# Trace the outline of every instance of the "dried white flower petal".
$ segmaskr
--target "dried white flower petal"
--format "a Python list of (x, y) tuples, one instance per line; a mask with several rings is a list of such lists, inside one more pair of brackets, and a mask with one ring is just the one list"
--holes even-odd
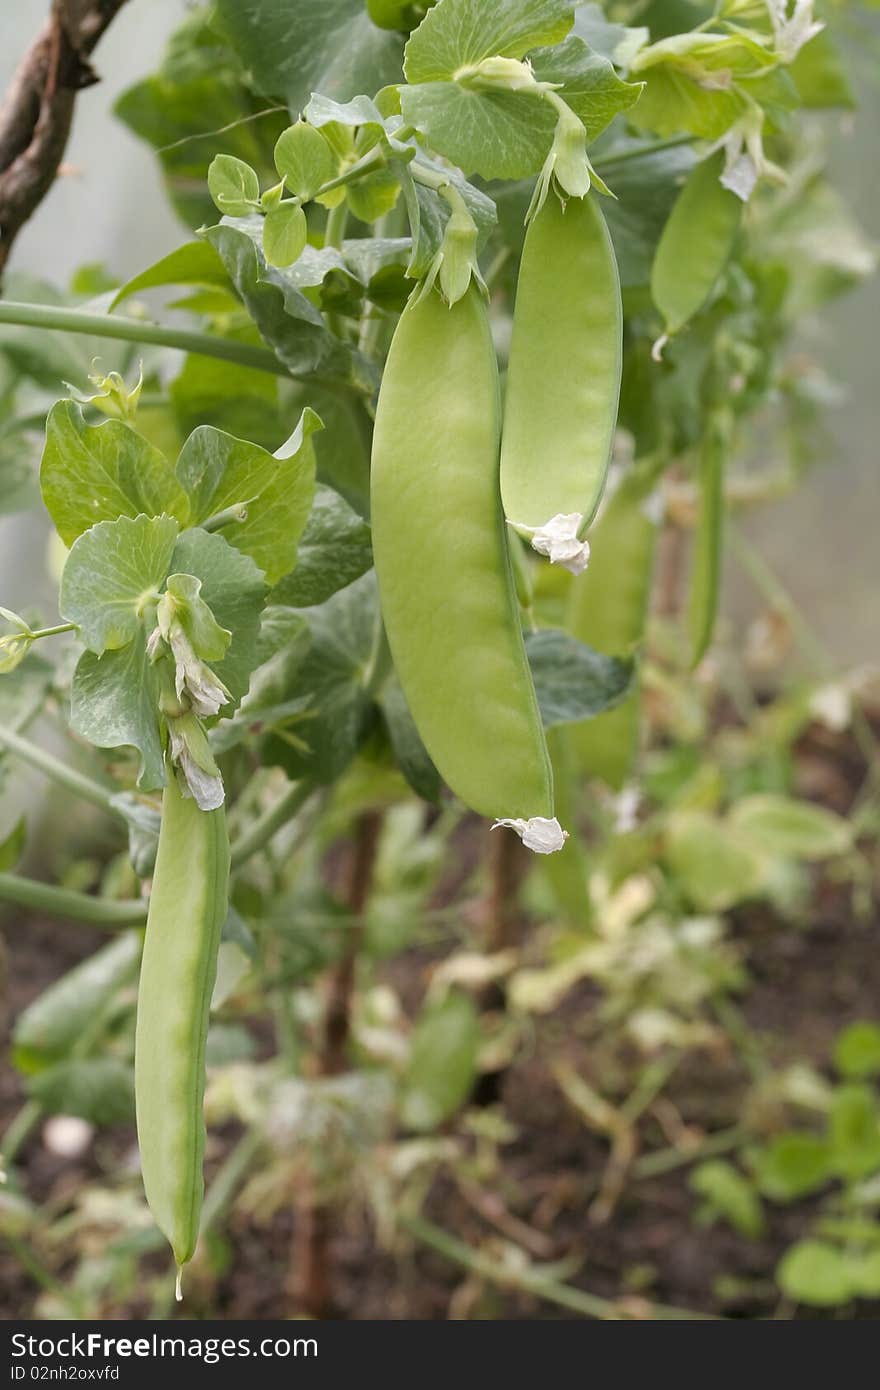
[(205, 770), (196, 760), (191, 751), (185, 735), (180, 731), (177, 720), (169, 724), (172, 762), (180, 769), (186, 785), (186, 789), (202, 811), (210, 811), (218, 809), (224, 804), (225, 796), (222, 778), (219, 773), (213, 774)]
[(802, 48), (825, 27), (823, 23), (813, 19), (813, 0), (795, 0), (793, 11), (789, 15), (789, 0), (766, 0), (767, 5), (774, 31), (775, 46), (781, 60), (785, 65), (793, 62)]
[(541, 527), (533, 528), (520, 523), (511, 523), (515, 529), (528, 535), (533, 549), (538, 553), (548, 558), (552, 563), (561, 565), (575, 575), (581, 575), (587, 567), (590, 556), (589, 542), (578, 538), (578, 532), (584, 522), (583, 514), (570, 514), (557, 514)]
[(569, 837), (567, 832), (563, 830), (556, 818), (535, 817), (528, 819), (515, 818), (496, 820), (491, 828), (495, 829), (501, 827), (511, 828), (519, 835), (525, 847), (536, 853), (549, 854), (561, 850)]

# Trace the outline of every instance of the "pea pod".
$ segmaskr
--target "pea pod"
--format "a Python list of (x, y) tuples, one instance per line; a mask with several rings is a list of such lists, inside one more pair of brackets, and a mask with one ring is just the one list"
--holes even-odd
[(720, 183), (724, 155), (719, 153), (694, 168), (677, 199), (662, 232), (652, 267), (651, 290), (654, 301), (664, 318), (666, 335), (671, 336), (680, 331), (702, 307), (729, 261), (740, 225), (743, 205), (741, 199)]
[(573, 536), (582, 533), (597, 509), (605, 483), (617, 417), (622, 365), (622, 312), (618, 271), (610, 236), (594, 196), (570, 199), (563, 208), (557, 196), (550, 196), (528, 226), (519, 275), (503, 425), (501, 483), (505, 513), (510, 523), (533, 535), (533, 546), (556, 559), (539, 534), (549, 521), (573, 520)]
[[(567, 627), (572, 635), (605, 653), (619, 655), (629, 652), (642, 641), (649, 602), (657, 527), (650, 514), (649, 499), (654, 480), (653, 473), (633, 473), (623, 480), (601, 516), (592, 539), (592, 560), (586, 576), (571, 588)], [(586, 771), (619, 789), (630, 775), (638, 746), (640, 703), (638, 689), (616, 708), (570, 730), (570, 739)]]
[(228, 907), (229, 846), (224, 809), (202, 812), (192, 798), (183, 795), (173, 771), (169, 767), (149, 910), (139, 988), (135, 1058), (137, 1125), (145, 1190), (156, 1222), (170, 1242), (179, 1268), (191, 1258), (197, 1242), (203, 1190), (205, 1047), (221, 931)]
[(386, 631), (397, 672), (426, 748), (447, 784), (468, 805), (486, 816), (527, 820), (553, 817), (552, 775), (535, 693), (525, 652), (498, 489), (500, 403), (497, 365), (484, 301), (474, 287), (449, 309), (436, 290), (409, 302), (395, 331), (379, 397), (373, 445), (372, 484), (373, 547)]
[(700, 506), (692, 561), (688, 618), (692, 665), (697, 666), (711, 642), (719, 603), (724, 523), (724, 482), (726, 458), (729, 444), (730, 423), (727, 411), (717, 410), (709, 417), (700, 452), (699, 477)]

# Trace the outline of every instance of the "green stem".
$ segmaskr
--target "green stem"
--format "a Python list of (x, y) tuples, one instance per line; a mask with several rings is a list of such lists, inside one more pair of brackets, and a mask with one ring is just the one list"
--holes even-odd
[(242, 523), (247, 520), (248, 510), (248, 502), (234, 504), (224, 509), (220, 512), (200, 523), (201, 529), (213, 533), (232, 523)]
[(42, 1107), (36, 1100), (28, 1100), (19, 1110), (5, 1131), (0, 1149), (0, 1172), (6, 1173), (14, 1161), (19, 1150), (40, 1119), (43, 1113)]
[(76, 796), (89, 802), (103, 810), (117, 816), (122, 815), (112, 803), (113, 792), (90, 778), (72, 768), (42, 748), (10, 730), (0, 726), (0, 745), (24, 760), (55, 782), (73, 792)]
[(129, 901), (104, 899), (24, 878), (13, 873), (0, 873), (0, 901), (13, 904), (57, 917), (68, 918), (112, 930), (144, 924), (147, 913), (147, 901)]
[(78, 626), (73, 623), (64, 623), (50, 627), (33, 631), (30, 634), (32, 641), (76, 631)]
[(227, 361), (284, 377), (292, 376), (270, 349), (192, 330), (144, 322), (134, 319), (66, 307), (32, 304), (10, 301), (0, 301), (0, 322), (49, 330), (53, 329), (136, 343), (148, 343)]
[(232, 1200), (263, 1142), (261, 1134), (253, 1129), (246, 1132), (231, 1151), (217, 1172), (206, 1192), (202, 1211), (200, 1233), (201, 1240), (212, 1229)]
[[(602, 1320), (643, 1320), (623, 1306), (560, 1282), (543, 1272), (528, 1267), (512, 1269), (500, 1264), (422, 1218), (402, 1216), (401, 1223), (414, 1237), (454, 1262), (463, 1266), (479, 1276), (498, 1285), (527, 1293), (579, 1313), (586, 1317)], [(646, 1305), (646, 1319), (651, 1320), (719, 1320), (705, 1314), (651, 1303)]]
[(693, 1148), (686, 1149), (674, 1147), (661, 1149), (645, 1155), (634, 1163), (630, 1173), (634, 1179), (644, 1179), (665, 1174), (681, 1167), (689, 1166), (710, 1157), (714, 1157), (740, 1147), (750, 1137), (743, 1126), (734, 1126), (709, 1136)]
[(596, 159), (597, 169), (604, 174), (606, 170), (615, 168), (621, 165), (644, 157), (648, 157), (654, 154), (692, 144), (694, 137), (688, 134), (657, 141), (640, 147), (627, 150), (615, 155), (613, 154), (604, 159)]
[(324, 242), (325, 246), (339, 249), (343, 243), (348, 220), (348, 207), (344, 201), (329, 211), (326, 224)]
[(290, 786), (233, 844), (231, 852), (231, 862), (233, 869), (239, 867), (268, 844), (277, 832), (300, 811), (315, 789), (307, 779)]

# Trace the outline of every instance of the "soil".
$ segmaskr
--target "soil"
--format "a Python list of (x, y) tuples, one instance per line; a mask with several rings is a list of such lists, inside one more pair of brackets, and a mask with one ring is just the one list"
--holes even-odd
[[(423, 1216), (477, 1250), (498, 1250), (505, 1239), (531, 1246), (538, 1263), (572, 1260), (564, 1282), (602, 1297), (665, 1305), (727, 1318), (839, 1318), (839, 1312), (785, 1306), (772, 1279), (780, 1254), (806, 1230), (816, 1202), (766, 1206), (767, 1228), (760, 1240), (745, 1239), (725, 1225), (699, 1225), (687, 1165), (651, 1177), (628, 1172), (607, 1220), (596, 1222), (594, 1201), (609, 1158), (609, 1140), (587, 1127), (565, 1099), (549, 1068), (563, 1041), (566, 1059), (590, 1072), (590, 1021), (598, 1002), (595, 989), (570, 992), (561, 1010), (541, 1023), (532, 1050), (502, 1073), (475, 1099), (501, 1106), (517, 1137), (500, 1147), (501, 1167), (488, 1200), (444, 1177), (434, 1181)], [(748, 983), (735, 1002), (737, 1014), (769, 1063), (807, 1060), (828, 1074), (832, 1040), (852, 1020), (880, 1017), (880, 915), (855, 917), (849, 888), (818, 879), (811, 925), (793, 928), (762, 906), (733, 914), (730, 931), (747, 966)], [(379, 1246), (361, 1207), (334, 1212), (330, 1250), (334, 1315), (354, 1319), (544, 1319), (580, 1317), (580, 1313), (475, 1279), (445, 1256), (403, 1237), (391, 1254)], [(751, 1078), (752, 1054), (729, 1034), (721, 1047), (691, 1052), (638, 1127), (642, 1156), (688, 1133), (693, 1141), (737, 1123)], [(283, 1211), (257, 1230), (236, 1211), (225, 1231), (230, 1255), (203, 1308), (197, 1291), (189, 1315), (263, 1320), (292, 1316), (287, 1278), (294, 1232), (292, 1215)], [(8, 927), (10, 1015), (15, 1015), (51, 981), (101, 942), (99, 933), (31, 920)], [(130, 1152), (134, 1134), (123, 1128), (102, 1135), (100, 1165), (93, 1144), (80, 1161), (53, 1157), (36, 1131), (22, 1151), (27, 1193), (37, 1202), (69, 1192)], [(822, 734), (804, 739), (798, 765), (801, 789), (844, 813), (864, 771), (849, 742)], [(6, 1318), (28, 1317), (39, 1289), (13, 1252), (0, 1245), (0, 1305)], [(418, 952), (394, 962), (395, 985), (408, 1004), (421, 993), (426, 957)], [(0, 1124), (4, 1129), (23, 1101), (19, 1080), (7, 1067), (0, 1078)], [(845, 1311), (846, 1318), (879, 1318), (880, 1306), (863, 1302)], [(233, 1131), (212, 1137), (213, 1165), (236, 1138)], [(135, 1294), (111, 1316), (145, 1316)]]

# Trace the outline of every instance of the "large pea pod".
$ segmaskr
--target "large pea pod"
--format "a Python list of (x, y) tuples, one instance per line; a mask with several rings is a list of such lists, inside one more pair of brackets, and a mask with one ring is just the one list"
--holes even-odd
[(617, 418), (622, 366), (622, 309), (617, 262), (605, 222), (594, 196), (570, 199), (564, 206), (552, 194), (532, 221), (526, 235), (518, 281), (505, 404), (502, 444), (501, 483), (505, 514), (511, 523), (535, 531), (556, 517), (577, 515), (579, 531), (590, 522), (599, 504), (605, 483)]
[(724, 484), (730, 432), (729, 412), (721, 409), (713, 412), (708, 419), (700, 451), (698, 479), (699, 495), (699, 511), (692, 556), (688, 618), (692, 665), (696, 667), (711, 643), (719, 603), (724, 534)]
[(677, 198), (665, 225), (656, 251), (651, 274), (651, 290), (654, 301), (664, 318), (666, 335), (671, 336), (680, 331), (705, 303), (730, 259), (741, 221), (743, 204), (740, 198), (720, 183), (724, 155), (718, 154), (695, 166)]
[(154, 1219), (169, 1241), (179, 1268), (191, 1258), (197, 1242), (203, 1191), (205, 1048), (221, 931), (228, 909), (229, 846), (224, 809), (202, 812), (192, 798), (184, 796), (170, 767), (163, 797), (161, 828), (149, 907), (138, 999), (135, 1063), (137, 1126), (145, 1191)]
[(485, 303), (473, 287), (449, 309), (436, 290), (408, 304), (395, 331), (378, 402), (372, 460), (372, 519), (374, 556), (386, 629), (395, 667), (420, 734), (441, 775), (462, 801), (486, 817), (527, 819), (553, 816), (552, 772), (524, 645), (498, 486), (500, 407), (498, 372)]
[[(571, 585), (567, 627), (572, 635), (608, 655), (625, 655), (637, 647), (643, 639), (650, 597), (657, 526), (651, 514), (650, 498), (654, 480), (650, 474), (633, 473), (623, 480), (600, 517), (592, 538), (592, 559), (586, 574)], [(619, 790), (631, 773), (638, 748), (640, 723), (640, 694), (638, 688), (616, 708), (569, 730), (570, 739), (585, 771)]]

